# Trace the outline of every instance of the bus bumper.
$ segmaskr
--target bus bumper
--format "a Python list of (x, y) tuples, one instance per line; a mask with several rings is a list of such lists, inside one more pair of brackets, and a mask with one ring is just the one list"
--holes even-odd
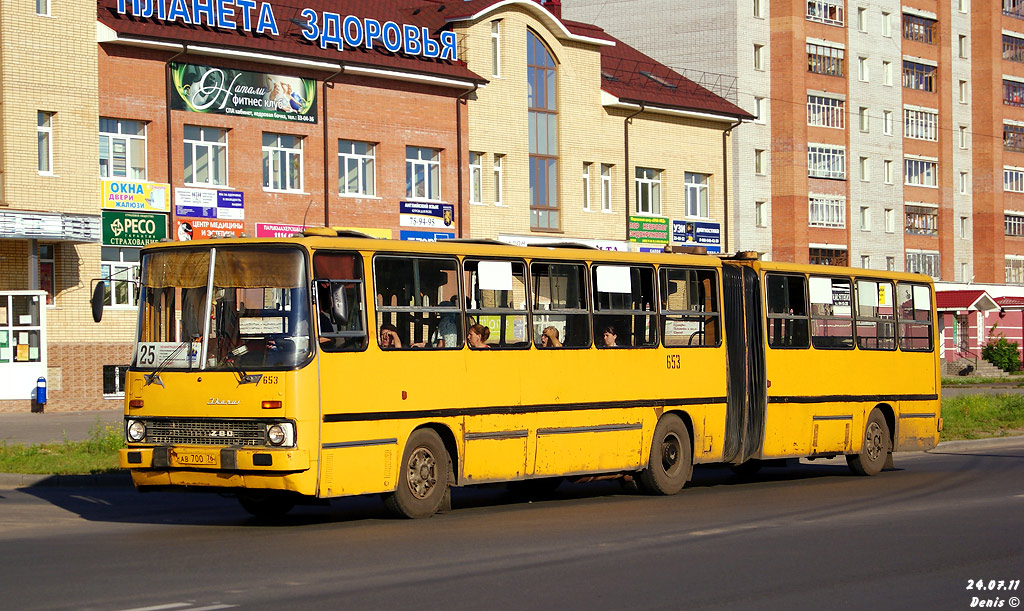
[(126, 448), (119, 450), (119, 467), (132, 470), (141, 469), (175, 470), (181, 469), (217, 472), (229, 471), (288, 472), (304, 471), (311, 467), (307, 450), (293, 449), (278, 449), (218, 448), (183, 446), (160, 446), (162, 447)]

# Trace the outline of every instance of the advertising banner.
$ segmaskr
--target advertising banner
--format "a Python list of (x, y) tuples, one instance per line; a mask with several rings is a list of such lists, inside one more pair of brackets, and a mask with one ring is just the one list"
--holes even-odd
[(437, 228), (451, 228), (454, 220), (454, 205), (424, 202), (402, 202), (400, 204), (400, 225), (404, 227)]
[(177, 110), (309, 123), (317, 123), (316, 98), (316, 80), (191, 64), (171, 63), (171, 75), (174, 92), (171, 97), (171, 108)]
[(181, 217), (244, 220), (244, 194), (240, 191), (226, 191), (207, 189), (176, 188), (174, 193), (175, 199), (175, 215)]
[(167, 238), (167, 215), (155, 213), (107, 211), (102, 211), (102, 244), (107, 246), (130, 247), (140, 247)]
[(184, 218), (176, 220), (176, 239), (182, 241), (196, 239), (203, 239), (230, 236), (240, 236), (244, 228), (243, 222), (231, 220), (222, 220)]
[(455, 239), (455, 234), (450, 232), (417, 231), (411, 230), (400, 230), (400, 240), (435, 242), (439, 240), (451, 239)]
[(101, 208), (106, 209), (142, 211), (170, 212), (170, 185), (166, 183), (152, 183), (117, 180), (103, 180)]
[(299, 225), (287, 224), (256, 223), (255, 237), (260, 238), (283, 238), (292, 236), (294, 234), (300, 234), (304, 231), (305, 227)]
[(674, 220), (672, 224), (672, 241), (685, 245), (697, 245), (706, 247), (708, 253), (721, 253), (721, 228), (720, 223), (714, 222)]
[(669, 241), (669, 230), (668, 219), (660, 217), (634, 216), (630, 215), (628, 220), (629, 224), (628, 235), (629, 242), (667, 244)]

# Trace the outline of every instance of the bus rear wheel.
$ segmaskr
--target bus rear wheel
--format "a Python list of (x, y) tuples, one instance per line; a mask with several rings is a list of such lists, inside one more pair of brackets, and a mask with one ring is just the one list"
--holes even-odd
[(887, 422), (879, 409), (875, 408), (870, 413), (868, 417), (861, 449), (857, 454), (846, 456), (847, 462), (851, 470), (858, 475), (876, 475), (881, 472), (892, 450), (891, 436)]
[(667, 414), (660, 419), (655, 429), (649, 456), (648, 467), (640, 472), (638, 482), (644, 491), (655, 494), (670, 495), (678, 493), (690, 478), (692, 471), (692, 452), (688, 428), (676, 414)]
[(401, 517), (412, 518), (422, 518), (431, 516), (440, 509), (448, 491), (451, 460), (439, 435), (431, 429), (418, 429), (412, 433), (406, 445), (400, 466), (399, 479), (396, 491), (384, 495), (385, 504), (391, 512)]

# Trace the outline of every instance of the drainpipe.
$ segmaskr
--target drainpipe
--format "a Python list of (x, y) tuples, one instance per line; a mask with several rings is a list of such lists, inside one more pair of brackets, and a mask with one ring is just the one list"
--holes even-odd
[(743, 120), (738, 120), (723, 131), (723, 216), (722, 239), (722, 254), (727, 254), (729, 252), (729, 209), (728, 205), (729, 201), (729, 178), (728, 169), (729, 165), (728, 146), (728, 138), (732, 130), (741, 124)]
[(641, 102), (639, 110), (627, 116), (624, 121), (624, 155), (625, 167), (624, 174), (625, 196), (625, 239), (628, 244), (629, 239), (628, 237), (629, 227), (630, 205), (629, 161), (629, 127), (633, 118), (641, 113), (645, 111), (645, 106)]
[(467, 97), (477, 91), (479, 84), (474, 84), (473, 89), (457, 96), (455, 100), (456, 106), (457, 169), (457, 195), (458, 217), (458, 238), (464, 238), (463, 219), (463, 214), (464, 210), (463, 201), (463, 173), (462, 147), (461, 118), (460, 105), (465, 102)]
[[(329, 208), (330, 189), (329, 180), (329, 161), (330, 157), (329, 148), (328, 110), (327, 107), (327, 88), (328, 82), (344, 71), (344, 67), (342, 66), (328, 77), (324, 79), (322, 87), (322, 108), (323, 154), (324, 158), (323, 163), (324, 199), (324, 228), (330, 227)], [(302, 223), (305, 225), (305, 218)]]
[[(173, 95), (172, 86), (171, 63), (180, 56), (188, 52), (187, 44), (182, 44), (182, 50), (175, 54), (165, 62), (165, 76), (166, 80), (165, 105), (165, 110), (167, 153), (167, 180), (173, 192), (173, 150), (171, 116), (171, 100)], [(168, 235), (173, 235), (173, 226), (168, 228)], [(168, 201), (171, 201), (172, 193), (168, 193)]]

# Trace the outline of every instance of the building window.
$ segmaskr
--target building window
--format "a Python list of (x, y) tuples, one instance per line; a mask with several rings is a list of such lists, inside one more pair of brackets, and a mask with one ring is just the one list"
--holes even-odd
[(882, 117), (883, 119), (883, 135), (892, 135), (893, 120), (892, 115), (892, 111), (885, 110)]
[(146, 139), (145, 124), (141, 121), (100, 118), (99, 123), (99, 158), (101, 178), (122, 178), (132, 180), (147, 180), (146, 152)]
[(219, 128), (184, 125), (184, 181), (186, 185), (203, 186), (227, 186), (227, 131)]
[(861, 261), (861, 268), (866, 269), (870, 269), (870, 256), (866, 255), (861, 255), (860, 259)]
[(832, 25), (843, 26), (845, 22), (844, 17), (844, 0), (808, 0), (806, 15), (807, 20)]
[(869, 73), (868, 58), (861, 55), (858, 59), (858, 79), (862, 82), (869, 82)]
[(886, 256), (886, 271), (895, 271), (895, 257), (891, 256)]
[(960, 267), (960, 276), (961, 282), (969, 282), (969, 270), (967, 262), (961, 262)]
[(969, 176), (968, 172), (959, 172), (959, 192), (962, 194), (967, 194), (969, 189)]
[(882, 26), (881, 30), (884, 37), (892, 37), (892, 24), (891, 13), (883, 11), (882, 14)]
[(123, 397), (125, 392), (125, 383), (128, 366), (112, 365), (103, 365), (102, 371), (103, 379), (103, 394), (105, 398), (114, 398)]
[(482, 204), (482, 153), (469, 152), (469, 183), (470, 191), (469, 198), (471, 204)]
[(967, 239), (969, 235), (969, 225), (968, 227), (969, 217), (964, 216), (960, 216), (960, 239)]
[(494, 202), (496, 206), (501, 206), (503, 201), (503, 167), (504, 155), (495, 154), (494, 157), (493, 169), (494, 181)]
[(932, 252), (918, 251), (918, 252), (906, 252), (906, 266), (905, 271), (909, 273), (919, 273), (931, 276), (935, 279), (940, 279), (941, 264), (939, 252)]
[(883, 77), (883, 84), (887, 86), (893, 86), (893, 78), (892, 63), (888, 61), (882, 61)]
[(1004, 149), (1017, 152), (1024, 152), (1024, 125), (1003, 123), (1003, 130)]
[(845, 169), (845, 148), (820, 144), (810, 144), (808, 148), (808, 176), (813, 177), (845, 180), (846, 176)]
[(766, 212), (766, 202), (762, 201), (755, 201), (755, 223), (757, 227), (766, 227), (767, 223)]
[(1006, 34), (1002, 34), (1002, 58), (1006, 60), (1020, 63), (1024, 63), (1024, 39)]
[(869, 158), (863, 156), (859, 158), (859, 164), (860, 180), (866, 182), (870, 181), (870, 171)]
[(582, 180), (583, 210), (588, 212), (591, 211), (590, 177), (591, 163), (585, 163), (583, 165)]
[(764, 0), (753, 0), (753, 16), (756, 18), (764, 18)]
[(366, 142), (343, 140), (338, 140), (338, 155), (339, 195), (352, 195), (373, 196), (375, 192), (375, 144)]
[(637, 213), (659, 215), (661, 214), (661, 170), (639, 167), (635, 167), (636, 207)]
[(904, 137), (911, 139), (937, 141), (938, 127), (938, 113), (934, 111), (904, 108)]
[(810, 43), (806, 43), (806, 48), (808, 59), (808, 71), (813, 73), (841, 77), (845, 75), (844, 56), (844, 50), (840, 48), (821, 45)]
[(601, 164), (601, 208), (603, 212), (610, 212), (612, 209), (612, 177), (611, 173), (612, 165)]
[(754, 44), (753, 47), (753, 66), (755, 70), (764, 70), (764, 45)]
[(892, 160), (883, 160), (883, 179), (886, 184), (893, 184), (894, 180), (893, 173), (893, 164)]
[(1009, 192), (1024, 193), (1024, 170), (1012, 168), (1004, 168), (1003, 177), (1004, 191)]
[(968, 44), (966, 35), (958, 35), (958, 49), (960, 58), (968, 58)]
[(496, 20), (491, 22), (491, 43), (492, 65), (492, 76), (497, 77), (501, 77), (500, 44), (500, 32), (501, 20)]
[(686, 199), (686, 216), (700, 218), (709, 218), (709, 175), (703, 174), (686, 172), (685, 177)]
[[(1005, 256), (1005, 284), (1024, 284), (1024, 257), (1014, 256)], [(1024, 18), (1024, 13), (1021, 17)]]
[(863, 231), (870, 231), (871, 227), (871, 219), (870, 208), (866, 206), (861, 206), (859, 210), (859, 229)]
[(406, 197), (414, 199), (424, 199), (440, 201), (440, 149), (406, 146)]
[(54, 305), (55, 301), (55, 246), (51, 244), (38, 244), (38, 257), (39, 271), (38, 276), (39, 284), (39, 288), (47, 293), (46, 298), (46, 305)]
[(297, 136), (269, 133), (263, 133), (262, 142), (263, 177), (263, 188), (270, 191), (302, 192), (303, 159), (302, 154), (302, 138)]
[(865, 132), (870, 132), (870, 122), (869, 109), (866, 107), (860, 107), (858, 112), (859, 122), (860, 131)]
[(754, 158), (755, 174), (762, 175), (766, 174), (767, 170), (767, 151), (760, 149), (755, 149), (754, 154)]
[(936, 24), (935, 20), (908, 14), (903, 14), (903, 30), (902, 35), (904, 39), (929, 44), (933, 44), (935, 34)]
[(36, 0), (35, 5), (35, 11), (37, 15), (42, 16), (50, 16), (50, 0)]
[(857, 27), (860, 32), (867, 32), (868, 27), (867, 23), (868, 17), (867, 9), (863, 7), (859, 7), (857, 10)]
[(808, 227), (845, 228), (846, 224), (845, 199), (841, 197), (817, 196), (811, 195), (809, 199), (809, 214)]
[(960, 125), (962, 126), (958, 126), (958, 136), (959, 148), (964, 149), (968, 148), (968, 130), (967, 126)]
[(755, 117), (754, 121), (758, 123), (765, 123), (766, 117), (765, 98), (756, 96), (754, 98), (754, 113)]
[(109, 247), (103, 246), (101, 250), (101, 278), (104, 282), (104, 303), (106, 307), (134, 307), (137, 303), (137, 297), (139, 273), (140, 248), (127, 248)]
[(1003, 80), (1003, 104), (1024, 107), (1024, 83), (1013, 81)]
[(846, 100), (816, 95), (808, 94), (807, 99), (807, 125), (841, 129), (845, 129)]
[(958, 8), (959, 12), (963, 13), (967, 13), (968, 0), (957, 0)]
[(904, 206), (905, 216), (905, 233), (908, 235), (924, 235), (931, 236), (938, 235), (938, 211), (935, 207), (908, 204)]
[(528, 105), (529, 133), (529, 185), (532, 229), (557, 230), (561, 227), (558, 197), (558, 119), (556, 101), (556, 78), (555, 63), (551, 54), (538, 37), (531, 31), (527, 31)]
[(895, 210), (891, 208), (886, 208), (884, 211), (884, 215), (885, 233), (895, 233)]
[(909, 158), (905, 158), (905, 185), (912, 186), (937, 187), (937, 161)]
[(963, 104), (967, 104), (969, 95), (968, 82), (965, 80), (959, 80), (959, 102)]
[(848, 266), (848, 254), (846, 250), (825, 248), (809, 248), (809, 263), (817, 265)]
[(53, 175), (53, 156), (52, 135), (53, 119), (54, 113), (41, 111), (37, 111), (37, 148), (38, 170), (39, 174)]
[(902, 83), (904, 88), (920, 90), (930, 92), (934, 92), (934, 84), (936, 67), (908, 60), (903, 60), (903, 76)]
[(1003, 0), (1002, 5), (1002, 14), (1020, 19), (1024, 19), (1024, 2), (1021, 0)]

